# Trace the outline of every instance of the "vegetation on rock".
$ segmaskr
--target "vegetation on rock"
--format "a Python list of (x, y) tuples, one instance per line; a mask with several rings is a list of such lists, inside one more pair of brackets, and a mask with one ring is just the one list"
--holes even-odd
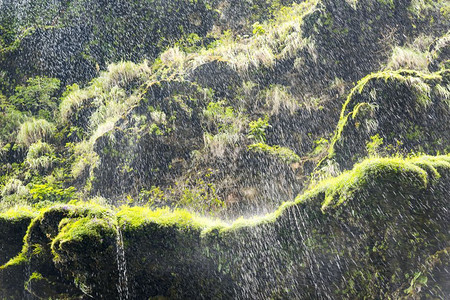
[(88, 0), (40, 1), (0, 1), (0, 245), (0, 299), (315, 299), (443, 299), (450, 294), (448, 281), (449, 253), (450, 124), (449, 1), (354, 0), (176, 0), (108, 1)]

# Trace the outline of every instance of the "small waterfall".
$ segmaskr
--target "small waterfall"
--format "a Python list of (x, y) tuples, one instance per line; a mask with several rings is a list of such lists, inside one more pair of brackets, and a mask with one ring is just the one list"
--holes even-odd
[(125, 300), (129, 299), (128, 280), (127, 275), (127, 271), (125, 254), (123, 238), (122, 232), (119, 225), (117, 225), (116, 246), (117, 254), (116, 258), (118, 270), (118, 280), (117, 287), (119, 298), (121, 300)]

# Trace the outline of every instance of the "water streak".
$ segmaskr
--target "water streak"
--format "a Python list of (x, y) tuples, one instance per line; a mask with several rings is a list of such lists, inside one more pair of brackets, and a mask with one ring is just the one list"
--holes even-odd
[(118, 270), (118, 280), (117, 287), (119, 298), (121, 300), (125, 300), (129, 299), (129, 294), (128, 283), (127, 272), (125, 252), (122, 232), (119, 225), (117, 225), (116, 245), (117, 255), (116, 257)]

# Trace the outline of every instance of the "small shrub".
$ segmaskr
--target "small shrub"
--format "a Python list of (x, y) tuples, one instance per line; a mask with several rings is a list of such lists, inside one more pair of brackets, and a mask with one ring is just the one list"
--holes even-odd
[(380, 137), (379, 134), (377, 134), (375, 135), (370, 137), (371, 139), (371, 141), (367, 143), (366, 148), (367, 146), (367, 151), (370, 157), (375, 157), (379, 155), (380, 153), (380, 148), (383, 143), (383, 138)]
[(249, 130), (248, 138), (256, 140), (258, 142), (264, 143), (266, 140), (265, 132), (267, 128), (272, 127), (269, 123), (269, 117), (267, 116), (266, 115), (264, 119), (259, 118), (259, 119), (255, 121), (251, 121), (249, 124), (250, 129)]
[(25, 114), (17, 110), (11, 106), (7, 106), (3, 112), (2, 112), (0, 107), (0, 145), (2, 141), (8, 143), (9, 143), (14, 141), (20, 128), (20, 124), (24, 122), (27, 118)]
[(114, 64), (110, 64), (106, 72), (102, 72), (100, 77), (94, 81), (94, 86), (100, 86), (106, 91), (111, 89), (116, 86), (118, 87), (127, 89), (129, 85), (135, 83), (140, 84), (147, 80), (148, 76), (151, 72), (146, 60), (141, 64), (136, 64), (132, 62), (128, 61), (124, 61)]
[(1, 192), (1, 196), (4, 198), (8, 196), (14, 195), (19, 196), (23, 196), (28, 194), (28, 187), (24, 186), (22, 181), (18, 179), (12, 178), (5, 185), (2, 189)]
[(87, 103), (90, 98), (94, 97), (94, 93), (93, 89), (80, 89), (77, 84), (67, 87), (67, 93), (63, 97), (59, 107), (59, 113), (60, 117), (63, 122), (68, 122), (72, 117), (75, 112), (81, 107)]
[(225, 202), (221, 200), (217, 194), (215, 185), (211, 183), (209, 179), (212, 174), (211, 170), (208, 170), (208, 172), (195, 180), (188, 179), (183, 183), (178, 183), (181, 195), (176, 203), (176, 207), (182, 207), (191, 209), (198, 212), (205, 213), (209, 213), (213, 214), (221, 209), (225, 207)]
[(256, 143), (258, 144), (253, 144), (249, 146), (248, 145), (248, 149), (252, 151), (259, 152), (267, 153), (271, 155), (279, 158), (285, 162), (286, 163), (296, 163), (301, 162), (300, 158), (295, 152), (288, 148), (279, 146), (280, 145), (271, 146), (261, 143)]
[(266, 33), (266, 30), (265, 30), (263, 25), (258, 22), (257, 22), (252, 25), (253, 28), (252, 33), (253, 31), (253, 35), (262, 35)]
[(290, 114), (294, 114), (300, 107), (299, 103), (294, 98), (293, 96), (289, 94), (285, 87), (281, 86), (273, 86), (267, 90), (266, 95), (266, 104), (270, 109), (272, 115), (276, 115), (280, 113), (281, 110), (287, 110)]

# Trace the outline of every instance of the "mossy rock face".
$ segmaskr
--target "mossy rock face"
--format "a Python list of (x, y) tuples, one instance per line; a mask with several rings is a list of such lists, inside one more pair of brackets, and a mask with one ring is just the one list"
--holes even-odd
[(256, 219), (240, 219), (231, 225), (200, 218), (183, 210), (160, 209), (153, 211), (143, 207), (125, 208), (115, 212), (98, 206), (79, 204), (50, 208), (33, 220), (25, 239), (26, 243), (20, 255), (0, 268), (1, 292), (5, 298), (20, 299), (26, 294), (24, 287), (37, 297), (75, 299), (88, 295), (100, 299), (116, 299), (124, 290), (130, 299), (165, 297), (172, 299), (287, 298), (303, 298), (326, 297), (341, 299), (366, 297), (372, 299), (417, 296), (443, 297), (447, 292), (444, 267), (448, 264), (448, 248), (450, 216), (448, 212), (448, 190), (450, 186), (450, 156), (424, 156), (405, 160), (397, 158), (373, 159), (367, 160), (339, 176), (322, 182), (292, 202), (285, 203), (274, 213)]
[[(94, 172), (96, 179), (94, 186), (94, 192), (99, 192), (105, 196), (121, 195), (131, 190), (136, 190), (154, 185), (164, 186), (172, 182), (180, 170), (172, 169), (173, 161), (183, 161), (189, 159), (192, 151), (200, 149), (203, 144), (203, 133), (201, 123), (202, 111), (206, 106), (205, 92), (196, 84), (183, 80), (179, 81), (166, 81), (150, 83), (138, 104), (123, 117), (116, 122), (113, 130), (97, 140), (93, 149), (100, 155), (101, 162)], [(132, 179), (137, 177), (141, 178), (138, 183)]]
[(21, 208), (17, 210), (11, 210), (7, 212), (0, 214), (0, 232), (2, 232), (0, 239), (0, 265), (4, 264), (16, 255), (19, 254), (23, 246), (23, 238), (25, 234), (28, 227), (35, 215), (32, 211), (30, 211), (25, 208)]
[(173, 213), (167, 210), (160, 212), (155, 212), (140, 208), (133, 208), (119, 212), (118, 219), (121, 226), (124, 241), (128, 276), (130, 298), (139, 299), (162, 295), (174, 299), (188, 299), (225, 298), (229, 297), (233, 283), (227, 275), (220, 274), (214, 260), (204, 255), (201, 236), (203, 224), (195, 222), (190, 214), (182, 211)]
[[(330, 151), (329, 159), (336, 161), (342, 169), (350, 169), (354, 163), (369, 155), (386, 155), (416, 153), (447, 153), (450, 148), (448, 132), (450, 132), (450, 108), (448, 104), (447, 86), (450, 80), (450, 73), (447, 69), (436, 73), (424, 74), (413, 71), (388, 71), (372, 74), (360, 80), (358, 84), (350, 93), (342, 110), (340, 119)], [(375, 137), (379, 144), (373, 145)]]
[(213, 89), (216, 93), (218, 97), (225, 97), (232, 98), (235, 96), (236, 88), (242, 84), (242, 80), (238, 72), (231, 67), (226, 61), (214, 60), (198, 67), (189, 74), (188, 79), (198, 83), (200, 86)]
[[(25, 236), (25, 244), (20, 254), (0, 268), (0, 279), (2, 283), (0, 293), (15, 299), (22, 299), (30, 294), (39, 298), (52, 298), (79, 299), (83, 294), (92, 292), (96, 297), (116, 298), (117, 289), (111, 290), (98, 282), (102, 275), (115, 277), (112, 279), (108, 277), (102, 281), (116, 281), (117, 275), (117, 268), (107, 269), (114, 265), (115, 255), (115, 235), (110, 233), (115, 231), (115, 226), (108, 223), (108, 216), (105, 209), (96, 210), (86, 207), (62, 206), (48, 209), (35, 218), (29, 227)], [(85, 250), (94, 247), (94, 252), (99, 254), (100, 260)], [(97, 273), (99, 267), (108, 271)]]
[[(415, 161), (410, 165), (387, 160), (382, 160), (365, 163), (349, 173), (355, 178), (338, 177), (299, 198), (300, 203), (295, 205), (289, 204), (279, 212), (273, 223), (261, 221), (257, 228), (239, 227), (231, 231), (225, 229), (218, 245), (223, 245), (219, 254), (219, 261), (224, 261), (233, 278), (239, 278), (240, 291), (263, 297), (270, 296), (269, 291), (280, 289), (279, 297), (292, 297), (309, 298), (321, 295), (336, 298), (353, 298), (368, 297), (372, 299), (388, 297), (396, 291), (429, 255), (448, 244), (448, 227), (446, 223), (450, 216), (444, 209), (448, 200), (445, 194), (449, 184), (449, 158), (443, 156), (443, 160), (425, 163), (437, 168), (441, 177), (438, 181), (426, 180), (434, 176), (432, 171), (427, 172), (414, 166), (425, 162)], [(333, 205), (325, 199), (331, 195), (336, 200)], [(247, 278), (270, 278), (271, 280), (254, 281)]]

